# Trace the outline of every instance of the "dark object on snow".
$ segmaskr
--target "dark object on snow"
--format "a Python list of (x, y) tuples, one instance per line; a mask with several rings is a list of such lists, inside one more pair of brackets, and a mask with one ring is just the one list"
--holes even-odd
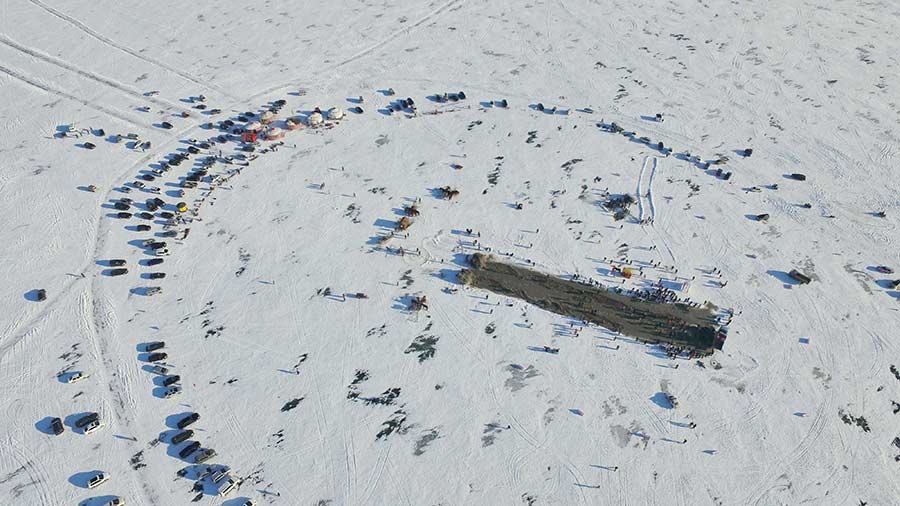
[(149, 225), (144, 224), (140, 224), (135, 226), (136, 231), (147, 231), (151, 230), (151, 226)]
[(722, 179), (726, 181), (730, 180), (730, 179), (732, 176), (732, 172), (727, 172), (723, 174)]
[(663, 120), (663, 115), (660, 113), (656, 113), (655, 116), (655, 120), (658, 122), (662, 122)]
[(122, 202), (115, 202), (113, 205), (115, 209), (124, 211), (130, 209), (130, 205), (127, 204)]
[(494, 104), (498, 106), (503, 108), (507, 108), (508, 106), (508, 101), (505, 99), (503, 99), (498, 102), (499, 101), (495, 101)]
[(201, 416), (197, 413), (191, 413), (183, 418), (177, 422), (177, 428), (182, 429), (192, 424), (197, 421)]
[(543, 112), (545, 108), (544, 109), (544, 105), (542, 103), (538, 103), (536, 107), (537, 110)]
[(806, 284), (811, 283), (812, 279), (806, 275), (796, 270), (791, 270), (788, 274), (788, 276), (802, 284)]
[(54, 435), (58, 435), (64, 433), (64, 427), (61, 419), (55, 416), (51, 421), (50, 428)]
[(153, 258), (146, 261), (146, 265), (148, 266), (152, 266), (160, 264), (164, 262), (164, 258)]
[(747, 148), (743, 150), (742, 155), (742, 156), (746, 157), (750, 157), (752, 155), (753, 151), (751, 148)]
[(178, 375), (172, 375), (174, 376), (169, 376), (163, 379), (162, 382), (162, 386), (168, 387), (180, 381), (180, 376)]
[(559, 348), (552, 348), (547, 346), (543, 346), (542, 349), (545, 352), (553, 354), (558, 354), (559, 352)]
[(660, 151), (663, 151), (664, 149), (664, 144), (661, 140), (657, 145), (657, 149)]
[(45, 289), (38, 289), (35, 294), (37, 301), (45, 301), (47, 297)]
[(885, 218), (886, 217), (886, 213), (884, 211), (881, 211), (873, 213), (873, 216), (881, 218)]
[(160, 217), (167, 219), (171, 219), (174, 218), (174, 214), (170, 212), (166, 211), (164, 211), (159, 213)]
[(165, 248), (168, 244), (165, 242), (151, 242), (146, 244), (146, 247), (150, 249), (156, 250)]
[(90, 150), (92, 150), (96, 148), (96, 145), (92, 143), (88, 142), (85, 142), (83, 145), (84, 148)]
[(156, 362), (164, 360), (167, 358), (167, 354), (162, 352), (158, 352), (160, 353), (152, 353), (147, 357), (147, 361), (150, 362)]
[(350, 111), (356, 114), (362, 114), (364, 111), (361, 107), (357, 106), (350, 108)]
[(188, 152), (192, 154), (196, 154), (200, 151), (197, 147), (193, 146), (189, 146), (187, 149)]
[(172, 444), (179, 444), (187, 440), (195, 434), (192, 430), (185, 430), (171, 437), (170, 442)]
[(89, 413), (83, 416), (76, 420), (74, 424), (76, 428), (82, 428), (95, 421), (99, 420), (99, 414), (95, 412)]
[(128, 268), (116, 268), (110, 270), (109, 273), (110, 276), (118, 276), (126, 274), (128, 272)]
[(216, 450), (209, 448), (208, 449), (204, 449), (196, 454), (194, 461), (195, 464), (199, 464), (204, 462), (216, 456)]
[(134, 216), (147, 220), (151, 220), (154, 218), (152, 214), (148, 212), (140, 212), (142, 213), (138, 213)]
[(116, 217), (122, 219), (128, 219), (132, 217), (132, 213), (126, 212), (120, 212), (116, 214)]
[(467, 98), (464, 92), (462, 91), (461, 91), (457, 93), (458, 98), (462, 100), (466, 99)]
[(179, 457), (186, 458), (191, 454), (200, 448), (200, 443), (196, 441), (193, 441), (184, 448), (179, 452)]
[(151, 352), (162, 348), (166, 346), (164, 341), (154, 341), (156, 342), (151, 342), (145, 345), (145, 351), (147, 352)]
[(149, 273), (147, 276), (148, 279), (161, 279), (166, 277), (166, 273), (160, 272), (156, 272), (152, 273)]
[(809, 209), (813, 206), (809, 203), (805, 203), (801, 205), (801, 207), (807, 209)]
[(158, 208), (158, 206), (153, 202), (149, 200), (145, 203), (147, 210), (151, 212), (155, 212)]
[(804, 181), (806, 180), (806, 176), (804, 174), (798, 173), (792, 173), (788, 175), (789, 178), (800, 181)]
[(150, 182), (155, 180), (155, 178), (153, 175), (149, 174), (143, 174), (139, 176), (142, 180)]
[(900, 287), (900, 279), (896, 279), (898, 280), (888, 281), (888, 286), (893, 289)]
[(766, 221), (768, 220), (770, 215), (767, 213), (763, 213), (765, 214), (760, 214), (755, 216), (755, 220), (758, 221)]
[(161, 128), (166, 129), (172, 129), (173, 127), (174, 126), (170, 123), (168, 122), (162, 122), (160, 125)]
[(161, 207), (165, 205), (165, 201), (157, 197), (155, 198), (152, 199), (152, 200), (157, 206)]
[(112, 259), (108, 261), (108, 265), (111, 266), (116, 267), (123, 266), (127, 263), (125, 259)]
[(879, 265), (874, 268), (877, 272), (885, 274), (892, 274), (894, 273), (894, 269), (888, 266), (883, 265)]

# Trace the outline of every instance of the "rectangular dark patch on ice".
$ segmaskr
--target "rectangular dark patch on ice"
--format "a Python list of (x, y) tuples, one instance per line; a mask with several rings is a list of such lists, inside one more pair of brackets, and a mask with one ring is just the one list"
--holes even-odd
[(304, 398), (305, 397), (299, 397), (301, 398), (297, 398), (293, 399), (285, 404), (284, 405), (281, 409), (282, 412), (286, 412), (291, 410), (295, 408)]
[(646, 342), (665, 342), (707, 353), (721, 348), (725, 341), (718, 335), (715, 316), (711, 307), (693, 307), (683, 304), (659, 303), (617, 293), (613, 290), (559, 278), (531, 269), (496, 261), (492, 256), (476, 253), (469, 257), (471, 268), (463, 270), (457, 278), (465, 284), (490, 291), (501, 296), (518, 298), (550, 312), (593, 323), (618, 333)]

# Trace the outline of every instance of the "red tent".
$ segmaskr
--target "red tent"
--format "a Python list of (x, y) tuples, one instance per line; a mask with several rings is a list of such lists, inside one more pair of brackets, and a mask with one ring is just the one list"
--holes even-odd
[(257, 132), (253, 131), (247, 131), (242, 134), (242, 141), (246, 143), (252, 143), (257, 141)]

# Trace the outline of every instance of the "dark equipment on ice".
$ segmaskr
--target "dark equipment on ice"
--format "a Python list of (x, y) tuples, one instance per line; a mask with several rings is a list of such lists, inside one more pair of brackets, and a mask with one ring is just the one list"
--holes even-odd
[(805, 181), (807, 177), (803, 174), (799, 173), (792, 173), (787, 176), (791, 179), (792, 179), (800, 181)]
[(768, 220), (770, 215), (767, 213), (763, 213), (765, 214), (760, 214), (755, 216), (755, 220), (758, 221), (766, 221)]
[(788, 274), (788, 276), (802, 284), (806, 284), (811, 283), (812, 279), (806, 275), (796, 270), (791, 270)]

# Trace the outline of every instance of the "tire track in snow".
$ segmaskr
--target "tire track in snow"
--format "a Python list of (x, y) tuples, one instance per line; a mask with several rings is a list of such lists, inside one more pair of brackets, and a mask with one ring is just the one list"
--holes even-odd
[(135, 98), (155, 104), (160, 107), (164, 107), (176, 109), (182, 111), (189, 112), (188, 109), (182, 107), (176, 104), (154, 97), (147, 97), (142, 93), (112, 79), (86, 70), (37, 50), (29, 48), (18, 43), (4, 35), (0, 35), (0, 43), (6, 46), (52, 65), (68, 70), (88, 79), (98, 82)]
[(214, 90), (231, 99), (238, 98), (218, 87), (208, 83), (194, 76), (169, 65), (144, 55), (133, 49), (118, 43), (110, 39), (95, 31), (76, 18), (68, 15), (50, 6), (39, 0), (28, 0), (29, 2), (56, 17), (74, 26), (91, 37), (109, 46), (132, 56), (145, 62), (173, 73), (189, 81), (201, 86)]
[(96, 104), (87, 100), (57, 89), (51, 87), (27, 76), (21, 73), (4, 66), (0, 64), (0, 72), (4, 73), (12, 77), (51, 94), (80, 103), (85, 106), (107, 114), (132, 125), (144, 128), (151, 129), (152, 125), (141, 121), (118, 111)]

